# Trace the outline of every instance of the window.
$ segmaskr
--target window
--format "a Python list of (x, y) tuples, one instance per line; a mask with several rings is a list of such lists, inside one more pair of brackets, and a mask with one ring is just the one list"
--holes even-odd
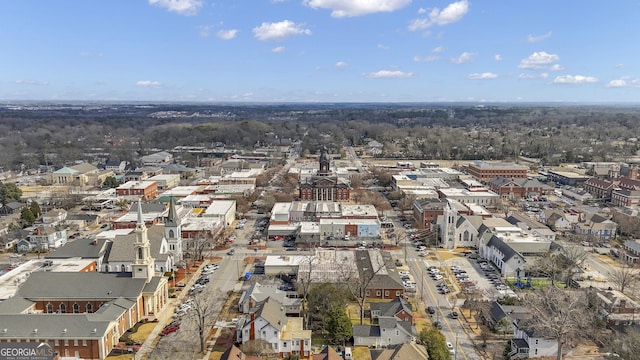
[(73, 313), (78, 313), (80, 312), (79, 307), (80, 306), (76, 303), (74, 303), (73, 306)]
[(92, 304), (88, 303), (87, 305), (86, 303), (86, 311), (87, 313), (91, 313), (93, 312), (93, 308)]
[(368, 290), (366, 290), (366, 296), (370, 296), (370, 291)]
[(78, 344), (78, 339), (74, 339), (74, 346), (76, 346), (77, 348)]
[(397, 297), (400, 296), (400, 291), (396, 291), (396, 294), (395, 294)]
[(64, 341), (64, 346), (69, 346), (69, 341), (70, 340), (66, 339)]
[(172, 240), (174, 237), (174, 232), (173, 230), (169, 230), (169, 236)]
[(60, 313), (64, 313), (68, 312), (66, 310), (66, 305), (63, 303), (61, 303), (59, 307)]
[(287, 346), (287, 342), (283, 342), (283, 347), (286, 348)]
[(82, 342), (82, 346), (87, 346), (87, 342), (86, 339), (83, 339)]
[(385, 297), (388, 297), (390, 293), (388, 290), (386, 291), (385, 292)]
[(47, 313), (51, 313), (55, 312), (53, 310), (53, 304), (49, 303), (48, 303), (46, 307), (46, 311)]
[(381, 291), (379, 290), (377, 291), (376, 292), (376, 296), (379, 296), (377, 297), (381, 296)]

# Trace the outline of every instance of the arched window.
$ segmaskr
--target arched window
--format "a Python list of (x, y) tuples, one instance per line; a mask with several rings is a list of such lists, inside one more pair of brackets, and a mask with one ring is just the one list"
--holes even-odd
[(172, 240), (174, 237), (174, 232), (171, 228), (171, 230), (169, 230), (169, 236)]
[(73, 306), (73, 313), (78, 313), (80, 312), (79, 307), (80, 306), (76, 303), (74, 303)]
[(46, 307), (46, 312), (48, 313), (52, 313), (54, 312), (53, 308), (53, 304), (49, 303), (48, 303)]
[(87, 303), (86, 306), (86, 312), (88, 313), (92, 313), (93, 311), (93, 307), (91, 303)]
[(138, 259), (141, 259), (139, 260), (143, 259), (143, 250), (142, 248), (138, 248)]
[(464, 241), (470, 241), (470, 235), (468, 231), (466, 230), (465, 229), (464, 236)]
[(121, 272), (126, 272), (126, 268), (125, 264), (122, 264), (121, 267)]
[(60, 313), (64, 313), (68, 312), (66, 310), (66, 304), (62, 303), (61, 303), (59, 307), (59, 311)]

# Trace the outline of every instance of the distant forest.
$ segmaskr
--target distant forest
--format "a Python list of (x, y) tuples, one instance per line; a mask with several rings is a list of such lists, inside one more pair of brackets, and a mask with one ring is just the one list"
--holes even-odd
[[(377, 156), (386, 158), (467, 160), (476, 159), (513, 159), (518, 156), (540, 158), (545, 165), (563, 162), (628, 160), (640, 151), (640, 107), (605, 106), (551, 106), (412, 104), (368, 104), (208, 105), (126, 104), (30, 104), (26, 105), (0, 105), (0, 167), (4, 170), (34, 169), (41, 165), (63, 166), (78, 160), (125, 160), (135, 164), (139, 156), (160, 149), (170, 149), (178, 145), (209, 147), (222, 144), (227, 148), (248, 149), (280, 143), (283, 139), (302, 140), (303, 155), (314, 153), (324, 146), (337, 153), (343, 145), (366, 146), (372, 139), (383, 144), (383, 152)], [(187, 157), (181, 160), (190, 165), (196, 160)]]

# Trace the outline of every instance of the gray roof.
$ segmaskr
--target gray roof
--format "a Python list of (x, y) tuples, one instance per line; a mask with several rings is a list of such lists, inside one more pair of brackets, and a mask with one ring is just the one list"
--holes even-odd
[[(17, 339), (54, 339), (58, 338), (62, 339), (66, 338), (73, 339), (93, 339), (102, 338), (109, 327), (110, 321), (99, 319), (93, 314), (66, 314), (62, 316), (58, 314), (4, 314), (0, 316), (0, 322), (2, 329), (0, 332), (0, 339), (4, 338)], [(6, 333), (3, 329), (7, 329)]]
[(9, 298), (0, 302), (0, 314), (15, 314), (20, 313), (31, 307), (34, 303), (33, 301), (23, 298), (19, 296), (13, 296)]
[[(154, 202), (155, 203), (142, 203), (140, 204), (142, 212), (143, 213), (161, 213), (165, 211), (166, 207), (166, 205), (162, 203), (158, 203)], [(138, 202), (135, 202), (131, 204), (131, 205), (128, 212), (131, 213), (137, 213), (138, 211)]]
[(44, 257), (48, 259), (62, 259), (78, 257), (89, 259), (98, 259), (105, 250), (106, 239), (96, 239), (82, 238), (67, 243), (50, 254)]
[(376, 325), (353, 325), (353, 336), (356, 337), (379, 337), (380, 335), (380, 327)]
[(486, 246), (489, 247), (494, 247), (500, 251), (505, 257), (501, 260), (505, 262), (514, 257), (518, 256), (523, 259), (525, 258), (510, 246), (498, 237), (494, 235), (489, 241)]
[(282, 305), (276, 300), (272, 298), (267, 298), (265, 301), (258, 305), (259, 307), (256, 312), (256, 318), (261, 317), (266, 320), (269, 324), (279, 330), (282, 330), (287, 323), (287, 317), (284, 310), (282, 309)]
[(171, 227), (177, 227), (180, 223), (180, 219), (177, 215), (177, 213), (175, 207), (175, 199), (176, 198), (172, 197), (170, 199), (168, 216), (166, 222), (166, 226)]
[(367, 289), (380, 289), (403, 290), (404, 288), (401, 278), (395, 269), (393, 258), (388, 251), (382, 251), (376, 249), (372, 250), (357, 250), (355, 255), (357, 268), (361, 279), (365, 279), (372, 278), (368, 284)]
[(401, 297), (398, 297), (393, 300), (389, 302), (374, 302), (370, 303), (370, 307), (371, 311), (377, 310), (380, 311), (380, 317), (389, 316), (394, 316), (398, 313), (403, 310), (409, 314), (413, 314), (412, 309), (412, 305), (405, 299)]
[(640, 243), (639, 243), (635, 240), (628, 240), (623, 243), (624, 247), (631, 249), (637, 252), (640, 252)]
[[(128, 261), (135, 262), (135, 257), (134, 244), (136, 240), (136, 233), (133, 231), (126, 235), (118, 235), (114, 238), (108, 258), (106, 262)], [(160, 250), (164, 236), (164, 225), (158, 224), (150, 226), (147, 230), (147, 235), (150, 245), (150, 255), (156, 260), (166, 260), (168, 255), (169, 254), (160, 254)]]
[(136, 279), (118, 274), (113, 274), (90, 272), (33, 272), (21, 286), (18, 290), (18, 295), (31, 300), (46, 299), (112, 299), (120, 297), (134, 299), (138, 298), (145, 286), (145, 279)]

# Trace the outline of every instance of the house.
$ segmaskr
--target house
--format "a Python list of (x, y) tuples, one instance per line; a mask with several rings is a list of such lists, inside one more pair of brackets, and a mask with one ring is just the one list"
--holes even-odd
[(45, 224), (50, 225), (54, 225), (62, 223), (67, 217), (67, 211), (63, 209), (53, 209), (42, 215), (42, 222)]
[(232, 345), (220, 356), (220, 360), (260, 360), (260, 356), (252, 356), (244, 354), (239, 348), (234, 345)]
[(567, 216), (565, 212), (555, 209), (545, 209), (540, 215), (540, 220), (552, 229), (558, 231), (570, 230), (573, 223), (578, 221), (571, 221), (571, 217)]
[(367, 282), (366, 290), (366, 296), (371, 299), (394, 299), (401, 296), (404, 292), (404, 286), (399, 274), (396, 270), (394, 259), (388, 251), (372, 250), (357, 250), (355, 253), (355, 259), (359, 281), (363, 281)]
[(70, 259), (77, 258), (95, 261), (97, 269), (102, 269), (102, 265), (106, 254), (109, 249), (109, 241), (105, 239), (99, 239), (81, 238), (67, 243), (53, 252), (45, 256), (46, 259), (54, 260), (59, 259)]
[(598, 317), (607, 323), (608, 327), (618, 331), (623, 332), (628, 327), (632, 326), (637, 327), (640, 322), (640, 304), (618, 290), (607, 290), (595, 289), (598, 301)]
[(24, 203), (18, 202), (9, 202), (0, 207), (0, 214), (3, 215), (9, 215), (17, 213), (21, 211), (21, 210), (25, 205)]
[(424, 345), (421, 345), (411, 342), (380, 349), (371, 349), (370, 351), (372, 359), (381, 360), (394, 360), (417, 359), (429, 359), (428, 354)]
[(403, 297), (398, 297), (389, 302), (374, 302), (370, 303), (370, 312), (372, 321), (376, 320), (381, 317), (395, 317), (399, 320), (409, 322), (413, 325), (415, 325), (415, 318), (413, 312), (412, 305)]
[(312, 360), (344, 360), (342, 356), (336, 352), (336, 350), (331, 346), (326, 345), (319, 354), (313, 354)]
[(527, 308), (520, 306), (501, 305), (498, 301), (494, 300), (491, 304), (487, 313), (483, 315), (483, 319), (492, 331), (502, 334), (509, 333), (513, 333), (513, 321), (522, 318), (528, 318), (530, 313)]
[(622, 248), (625, 252), (622, 257), (625, 261), (629, 262), (640, 263), (640, 242), (637, 240), (627, 240), (622, 244)]
[(584, 236), (586, 238), (593, 239), (599, 242), (608, 242), (616, 238), (617, 225), (615, 222), (600, 214), (590, 214), (585, 216), (585, 221), (575, 224), (573, 230), (576, 235)]
[(416, 328), (409, 322), (405, 321), (401, 321), (392, 316), (390, 317), (379, 317), (377, 325), (353, 325), (354, 346), (364, 346), (383, 347), (393, 345), (397, 345), (414, 341), (417, 334)]
[(250, 310), (260, 303), (271, 297), (275, 299), (283, 305), (286, 314), (299, 316), (302, 308), (302, 301), (298, 298), (291, 298), (287, 297), (287, 293), (278, 289), (278, 286), (273, 284), (265, 285), (256, 282), (243, 292), (238, 303), (240, 313), (248, 314)]
[(550, 337), (545, 334), (535, 330), (528, 326), (526, 317), (524, 317), (513, 321), (514, 334), (511, 340), (511, 350), (507, 357), (511, 359), (522, 358), (557, 357), (558, 344), (556, 340)]
[(125, 170), (127, 165), (127, 161), (113, 160), (108, 160), (105, 164), (105, 170), (110, 170), (114, 172), (116, 174), (123, 174)]
[[(28, 236), (29, 247), (27, 250), (37, 249), (42, 250), (55, 249), (60, 247), (67, 242), (67, 236), (66, 229), (60, 229), (54, 226), (48, 225), (42, 225), (37, 228), (34, 234)], [(25, 243), (19, 243), (19, 247), (21, 251), (25, 251), (24, 247)]]
[(311, 353), (311, 330), (305, 330), (303, 326), (303, 318), (297, 317), (287, 317), (282, 305), (276, 300), (272, 298), (268, 298), (251, 310), (249, 314), (240, 319), (237, 327), (236, 340), (239, 343), (244, 344), (252, 340), (262, 340), (270, 344), (272, 350), (281, 358), (291, 355), (300, 355), (300, 357), (308, 357)]
[(160, 151), (149, 155), (141, 156), (141, 162), (146, 166), (159, 166), (171, 163), (173, 160), (173, 155), (170, 153), (164, 151)]

